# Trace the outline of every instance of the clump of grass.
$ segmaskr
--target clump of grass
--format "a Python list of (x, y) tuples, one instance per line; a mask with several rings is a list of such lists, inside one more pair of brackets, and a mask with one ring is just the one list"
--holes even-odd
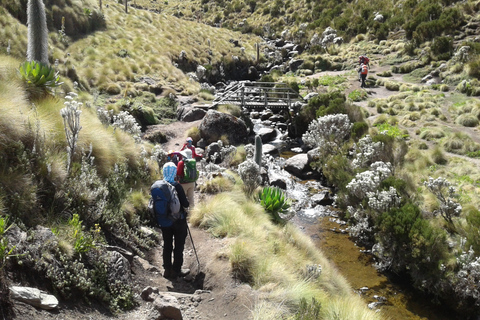
[(212, 194), (216, 194), (222, 192), (232, 191), (234, 186), (234, 182), (232, 180), (227, 177), (223, 176), (218, 176), (214, 178), (207, 181), (199, 187), (200, 191), (200, 192)]
[(432, 159), (433, 162), (440, 165), (444, 165), (447, 164), (448, 161), (445, 154), (443, 149), (439, 146), (438, 145), (431, 151), (430, 155)]
[(478, 118), (472, 114), (461, 114), (455, 119), (455, 123), (467, 127), (474, 127), (478, 126), (479, 122)]
[(198, 142), (201, 138), (200, 131), (198, 127), (194, 126), (194, 127), (189, 128), (186, 133), (186, 137), (184, 138), (191, 137), (193, 140), (193, 144), (199, 143)]
[(439, 128), (431, 127), (422, 130), (419, 137), (422, 139), (427, 140), (431, 140), (443, 138), (445, 136), (445, 132), (441, 129)]
[(224, 113), (226, 113), (232, 115), (236, 117), (240, 117), (241, 115), (241, 110), (240, 106), (234, 105), (221, 105), (218, 107), (218, 111)]
[(399, 91), (400, 89), (400, 84), (396, 82), (388, 81), (389, 82), (385, 82), (385, 87), (387, 90), (394, 91)]

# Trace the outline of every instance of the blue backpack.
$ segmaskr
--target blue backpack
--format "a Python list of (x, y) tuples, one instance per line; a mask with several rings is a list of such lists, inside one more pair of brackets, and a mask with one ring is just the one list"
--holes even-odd
[(149, 208), (154, 219), (160, 227), (168, 227), (172, 226), (175, 221), (181, 218), (180, 207), (180, 203), (175, 187), (166, 181), (164, 180), (157, 180), (151, 187), (151, 198), (149, 204)]

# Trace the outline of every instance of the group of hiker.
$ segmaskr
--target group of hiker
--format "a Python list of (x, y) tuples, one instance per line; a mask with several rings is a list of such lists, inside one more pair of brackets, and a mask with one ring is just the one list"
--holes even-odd
[(361, 87), (364, 88), (366, 87), (366, 80), (370, 66), (369, 63), (369, 58), (365, 55), (360, 55), (358, 63), (359, 63), (359, 67), (358, 71), (359, 75), (359, 81), (361, 81)]
[(162, 254), (164, 271), (164, 277), (170, 279), (174, 279), (188, 275), (191, 270), (182, 268), (183, 262), (183, 252), (188, 231), (187, 216), (187, 209), (194, 207), (194, 194), (195, 184), (198, 177), (198, 171), (196, 168), (196, 160), (201, 158), (202, 155), (197, 154), (191, 137), (188, 137), (180, 151), (169, 150), (167, 157), (167, 161), (162, 168), (163, 180), (159, 180), (154, 183), (151, 188), (151, 200), (149, 206), (156, 221), (162, 232), (164, 245)]

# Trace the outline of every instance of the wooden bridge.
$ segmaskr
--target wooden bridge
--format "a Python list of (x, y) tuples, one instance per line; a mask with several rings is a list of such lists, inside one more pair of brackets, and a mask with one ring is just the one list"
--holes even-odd
[(266, 109), (279, 110), (283, 109), (287, 111), (295, 108), (297, 102), (305, 103), (304, 99), (296, 92), (285, 83), (263, 82), (257, 82), (241, 81), (232, 86), (227, 88), (225, 92), (220, 96), (214, 99), (212, 103), (211, 108), (217, 107), (218, 105), (225, 104), (239, 105), (240, 107), (251, 110), (262, 109)]

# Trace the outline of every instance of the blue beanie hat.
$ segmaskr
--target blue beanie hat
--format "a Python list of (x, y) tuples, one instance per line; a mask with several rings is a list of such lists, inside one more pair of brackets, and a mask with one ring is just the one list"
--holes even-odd
[(177, 168), (174, 163), (170, 162), (167, 162), (163, 167), (163, 174), (164, 180), (170, 183), (173, 183), (175, 180), (176, 175), (177, 171)]

